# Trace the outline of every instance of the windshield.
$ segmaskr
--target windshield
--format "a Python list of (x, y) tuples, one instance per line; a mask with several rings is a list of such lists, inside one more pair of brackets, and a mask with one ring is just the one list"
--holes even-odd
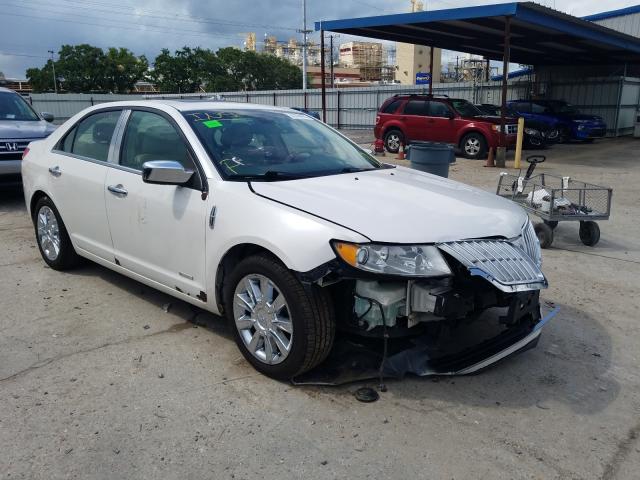
[(23, 121), (37, 121), (39, 118), (24, 99), (17, 94), (8, 92), (0, 92), (0, 120)]
[(477, 107), (470, 102), (466, 100), (460, 99), (452, 99), (450, 101), (453, 107), (457, 113), (464, 117), (472, 117), (481, 116), (484, 114)]
[(202, 142), (221, 173), (228, 179), (239, 180), (282, 180), (370, 170), (385, 166), (356, 145), (311, 116), (299, 112), (250, 110), (194, 110), (183, 114)]

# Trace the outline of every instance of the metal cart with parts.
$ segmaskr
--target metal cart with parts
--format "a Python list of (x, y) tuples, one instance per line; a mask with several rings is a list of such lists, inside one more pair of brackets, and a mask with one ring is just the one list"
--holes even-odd
[(532, 175), (536, 165), (545, 161), (545, 156), (529, 156), (527, 160), (530, 164), (525, 176), (501, 172), (496, 194), (520, 204), (525, 210), (542, 219), (543, 223), (537, 223), (534, 227), (542, 248), (548, 248), (553, 242), (554, 230), (561, 221), (580, 221), (579, 236), (582, 243), (588, 246), (595, 246), (600, 238), (600, 230), (596, 220), (607, 220), (610, 216), (612, 189), (580, 181), (570, 178), (544, 173)]

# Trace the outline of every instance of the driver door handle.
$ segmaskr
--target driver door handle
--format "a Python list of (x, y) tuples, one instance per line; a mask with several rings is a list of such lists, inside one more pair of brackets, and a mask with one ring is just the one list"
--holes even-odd
[(62, 173), (58, 165), (53, 167), (49, 167), (48, 172), (55, 177), (59, 177)]
[(128, 194), (128, 191), (124, 188), (122, 184), (117, 184), (119, 185), (110, 185), (107, 187), (108, 191), (116, 195), (125, 196)]

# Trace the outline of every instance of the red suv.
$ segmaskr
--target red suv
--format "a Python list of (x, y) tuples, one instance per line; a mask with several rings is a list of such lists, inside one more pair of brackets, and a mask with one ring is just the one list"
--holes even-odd
[[(424, 95), (397, 95), (386, 100), (379, 110), (374, 131), (376, 139), (383, 139), (386, 150), (397, 154), (401, 144), (405, 145), (413, 141), (425, 141), (442, 142), (456, 145), (465, 157), (475, 159), (484, 157), (489, 149), (499, 147), (500, 127), (500, 117), (485, 116), (475, 105), (466, 100)], [(512, 146), (516, 143), (517, 126), (516, 119), (508, 117), (506, 125), (506, 146)]]

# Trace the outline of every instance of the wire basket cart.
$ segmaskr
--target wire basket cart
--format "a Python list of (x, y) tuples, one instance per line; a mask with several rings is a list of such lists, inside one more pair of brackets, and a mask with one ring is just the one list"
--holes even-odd
[(545, 156), (531, 156), (526, 159), (530, 164), (525, 176), (501, 172), (499, 179), (496, 194), (519, 204), (528, 212), (541, 218), (543, 222), (535, 224), (535, 230), (542, 248), (547, 248), (552, 244), (554, 230), (560, 221), (580, 221), (579, 236), (582, 243), (588, 246), (595, 246), (600, 238), (600, 229), (596, 221), (608, 219), (610, 215), (612, 195), (612, 189), (566, 177), (544, 173), (532, 175), (536, 165), (545, 161)]

